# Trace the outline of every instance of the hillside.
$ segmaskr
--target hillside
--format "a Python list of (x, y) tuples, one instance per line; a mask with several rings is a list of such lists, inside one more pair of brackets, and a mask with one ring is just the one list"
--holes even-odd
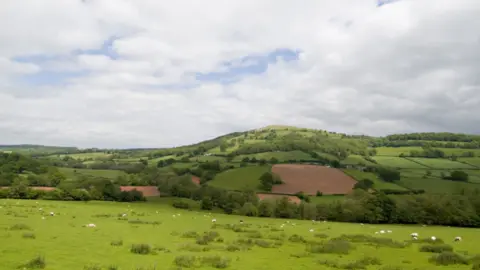
[[(190, 145), (172, 148), (156, 149), (79, 149), (72, 147), (12, 146), (1, 146), (0, 151), (27, 154), (52, 167), (61, 168), (59, 172), (70, 183), (99, 179), (108, 179), (120, 185), (157, 186), (175, 177), (187, 175), (200, 178), (201, 183), (215, 187), (234, 190), (254, 190), (258, 192), (269, 192), (285, 194), (294, 194), (300, 191), (308, 195), (323, 194), (348, 194), (355, 184), (346, 179), (361, 181), (367, 179), (372, 183), (371, 189), (394, 194), (401, 194), (425, 192), (434, 194), (443, 193), (458, 193), (466, 189), (475, 189), (480, 187), (480, 136), (476, 135), (445, 133), (426, 133), (396, 134), (383, 137), (355, 136), (321, 130), (283, 126), (270, 126), (259, 129), (228, 134), (209, 140)], [(296, 167), (295, 172), (274, 173), (276, 164), (308, 164), (312, 166)], [(269, 187), (262, 186), (261, 176), (272, 171), (274, 176), (280, 175), (281, 180)], [(397, 173), (398, 177), (388, 178), (381, 175), (382, 168)]]

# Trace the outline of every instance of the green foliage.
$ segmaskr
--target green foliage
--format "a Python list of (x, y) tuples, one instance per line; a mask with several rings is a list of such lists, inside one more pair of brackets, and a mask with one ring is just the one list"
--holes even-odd
[(149, 254), (152, 252), (152, 248), (150, 245), (146, 244), (133, 244), (131, 247), (130, 251), (131, 253), (144, 255)]
[(456, 253), (448, 251), (446, 251), (437, 255), (433, 255), (429, 260), (431, 263), (439, 265), (445, 265), (443, 266), (450, 265), (468, 265), (469, 263), (468, 259)]
[(358, 181), (354, 186), (354, 189), (359, 189), (368, 190), (374, 187), (374, 182), (368, 179)]
[(27, 269), (45, 269), (46, 267), (46, 262), (44, 257), (42, 256), (37, 256), (29, 261), (25, 264), (21, 266), (20, 267), (20, 268)]
[(380, 167), (378, 168), (377, 169), (377, 173), (380, 178), (384, 181), (389, 182), (394, 182), (400, 180), (400, 172), (394, 169), (385, 167)]
[(317, 253), (338, 254), (349, 254), (349, 253), (353, 248), (353, 247), (348, 241), (342, 240), (328, 240), (328, 241), (321, 243), (314, 243), (307, 246), (307, 251), (313, 253)]
[(198, 208), (198, 203), (195, 201), (191, 199), (183, 198), (178, 198), (174, 200), (173, 199), (172, 205), (173, 207), (183, 209), (194, 209)]
[(468, 182), (469, 177), (468, 173), (467, 173), (463, 171), (459, 171), (455, 170), (457, 171), (452, 171), (449, 176), (444, 177), (444, 179), (446, 179), (454, 181)]
[(422, 252), (438, 253), (447, 252), (451, 252), (453, 251), (453, 247), (449, 245), (445, 244), (435, 244), (431, 245), (425, 245), (421, 246), (419, 250)]

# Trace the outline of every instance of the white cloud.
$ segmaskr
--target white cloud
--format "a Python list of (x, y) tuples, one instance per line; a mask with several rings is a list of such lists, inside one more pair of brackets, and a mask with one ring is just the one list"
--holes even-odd
[[(374, 1), (328, 0), (290, 1), (200, 1), (107, 0), (65, 1), (61, 0), (29, 1), (4, 0), (0, 5), (0, 143), (32, 143), (106, 147), (169, 146), (194, 142), (226, 133), (273, 124), (287, 124), (347, 132), (380, 135), (396, 132), (429, 131), (479, 132), (480, 94), (480, 55), (479, 50), (480, 2), (473, 0), (404, 0), (377, 9)], [(194, 74), (225, 70), (224, 62), (230, 62), (237, 67), (243, 65), (237, 60), (249, 55), (267, 54), (278, 48), (298, 49), (302, 51), (298, 61), (281, 61), (269, 66), (265, 73), (248, 76), (229, 84), (196, 81)], [(59, 72), (87, 72), (54, 85), (39, 85), (28, 81), (28, 73), (53, 72), (45, 75), (58, 80)], [(111, 37), (116, 37), (110, 48), (120, 57), (116, 60), (100, 54), (71, 54), (75, 51), (98, 49)], [(56, 56), (47, 61), (24, 63), (14, 62), (15, 57), (23, 57), (35, 54)], [(18, 78), (22, 74), (27, 75), (23, 81)]]

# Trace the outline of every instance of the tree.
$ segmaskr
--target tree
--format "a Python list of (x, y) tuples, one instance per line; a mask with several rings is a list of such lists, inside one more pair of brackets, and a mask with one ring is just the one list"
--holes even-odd
[(450, 176), (446, 177), (446, 179), (454, 181), (468, 182), (469, 177), (468, 173), (467, 173), (463, 171), (454, 171), (450, 173)]
[(360, 189), (367, 190), (367, 191), (372, 188), (373, 188), (374, 184), (374, 182), (369, 179), (364, 179), (359, 181), (354, 185), (354, 189)]
[(274, 213), (275, 207), (273, 203), (269, 200), (263, 200), (259, 202), (258, 209), (258, 216), (263, 217), (272, 217)]
[(377, 173), (378, 175), (383, 181), (388, 182), (394, 182), (400, 180), (400, 172), (394, 169), (384, 167), (380, 167), (377, 169)]
[(257, 216), (258, 214), (258, 210), (256, 206), (252, 203), (250, 202), (246, 202), (242, 207), (240, 210), (240, 212), (242, 215), (249, 216)]
[(201, 209), (206, 210), (211, 210), (213, 209), (213, 205), (212, 201), (210, 197), (204, 197), (201, 202)]

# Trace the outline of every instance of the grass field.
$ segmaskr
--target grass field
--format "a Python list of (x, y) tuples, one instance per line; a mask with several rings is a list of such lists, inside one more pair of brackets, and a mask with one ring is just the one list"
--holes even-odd
[(317, 203), (315, 204), (322, 203), (330, 203), (339, 201), (343, 201), (345, 198), (345, 196), (334, 196), (324, 195), (322, 196), (310, 196), (310, 199), (312, 203)]
[(375, 164), (369, 161), (365, 160), (362, 156), (358, 155), (349, 155), (347, 158), (341, 161), (341, 164), (346, 165), (370, 165), (374, 166)]
[[(400, 154), (409, 155), (411, 151), (422, 151), (422, 147), (377, 147), (379, 148), (375, 148), (377, 152), (377, 156), (399, 156)], [(442, 151), (448, 156), (455, 155), (460, 156), (464, 153), (469, 152), (473, 152), (475, 156), (480, 156), (480, 149), (471, 149), (449, 148), (440, 148), (436, 147), (434, 148)]]
[[(419, 252), (420, 243), (406, 244), (411, 232), (417, 232), (422, 239), (434, 235), (453, 247), (455, 251), (474, 255), (479, 251), (476, 239), (480, 239), (480, 230), (459, 228), (388, 225), (363, 225), (358, 224), (303, 221), (294, 220), (288, 223), (281, 219), (255, 218), (177, 210), (165, 205), (154, 203), (137, 203), (133, 204), (102, 202), (68, 202), (0, 200), (0, 238), (1, 270), (20, 269), (32, 259), (43, 255), (46, 270), (83, 269), (184, 269), (193, 264), (202, 269), (225, 268), (235, 270), (253, 269), (258, 270), (283, 269), (337, 269), (326, 265), (356, 263), (363, 261), (376, 261), (377, 265), (369, 265), (368, 269), (458, 269), (463, 270), (472, 269), (471, 265), (436, 266), (428, 262), (433, 253)], [(341, 246), (331, 239), (343, 234), (365, 236), (363, 242), (343, 241)], [(210, 231), (211, 241), (201, 245), (196, 244), (195, 235)], [(392, 239), (399, 246), (387, 245), (391, 242), (376, 238), (374, 232), (381, 230), (392, 230), (382, 238)], [(303, 239), (313, 242), (317, 250), (327, 250), (319, 253), (307, 249)], [(133, 245), (142, 245), (146, 248), (134, 250), (150, 252), (147, 256), (131, 252)], [(455, 236), (463, 236), (464, 242), (452, 242)], [(237, 224), (235, 228), (244, 229), (236, 232), (226, 225)], [(83, 227), (89, 223), (95, 223), (95, 228)], [(122, 213), (128, 214), (124, 219), (117, 217)], [(217, 220), (215, 227), (211, 226), (213, 217)], [(343, 269), (367, 269), (344, 266)], [(336, 251), (345, 251), (345, 254), (331, 254)], [(46, 215), (51, 211), (56, 212), (55, 216)], [(239, 225), (239, 219), (244, 219), (244, 225)]]
[(225, 162), (226, 160), (226, 158), (225, 157), (215, 156), (197, 156), (199, 157), (194, 157), (190, 158), (190, 161), (195, 162), (205, 162), (216, 161)]
[(71, 179), (75, 179), (77, 176), (81, 175), (85, 175), (103, 177), (112, 179), (116, 179), (118, 176), (122, 176), (126, 175), (126, 173), (122, 171), (116, 170), (98, 170), (84, 169), (62, 168), (58, 168), (60, 172), (64, 174), (67, 178)]
[(480, 158), (476, 157), (472, 158), (458, 158), (458, 161), (465, 163), (467, 163), (478, 168), (480, 168)]
[(208, 182), (208, 186), (209, 185), (216, 187), (228, 189), (233, 190), (243, 190), (250, 189), (257, 190), (260, 183), (259, 178), (262, 174), (271, 170), (271, 166), (250, 166), (248, 167), (238, 168), (226, 171), (219, 174), (212, 180)]
[(285, 162), (291, 160), (312, 160), (313, 158), (308, 154), (304, 152), (300, 151), (290, 151), (288, 152), (268, 152), (256, 154), (248, 155), (242, 155), (235, 157), (233, 161), (238, 162), (242, 161), (243, 158), (247, 157), (251, 159), (251, 158), (255, 157), (257, 160), (262, 159), (269, 160), (273, 157), (277, 159), (281, 162)]
[[(430, 177), (424, 178), (426, 171), (420, 170), (401, 170), (401, 178), (400, 183), (405, 186), (412, 189), (424, 189), (428, 193), (457, 193), (463, 188), (469, 189), (480, 188), (479, 184), (472, 183), (458, 182), (447, 180), (440, 179), (442, 171), (446, 175), (450, 174), (448, 170), (431, 170), (432, 175)], [(470, 171), (466, 171), (471, 177), (471, 182), (480, 181), (478, 173), (475, 171)]]
[(427, 168), (427, 167), (417, 163), (401, 157), (380, 156), (374, 156), (373, 159), (380, 165), (393, 167), (398, 168)]
[(349, 169), (343, 169), (343, 172), (352, 177), (358, 181), (365, 179), (369, 179), (374, 182), (374, 188), (377, 189), (385, 189), (400, 190), (404, 190), (406, 189), (393, 183), (390, 183), (380, 180), (376, 174), (369, 172), (365, 172), (357, 170)]
[(108, 158), (112, 156), (113, 155), (102, 152), (93, 152), (89, 153), (81, 153), (62, 155), (57, 155), (53, 156), (56, 157), (63, 158), (64, 156), (68, 156), (74, 159), (80, 160), (91, 159), (97, 159)]
[(413, 161), (417, 162), (431, 168), (438, 169), (475, 169), (475, 167), (468, 164), (463, 163), (449, 160), (447, 159), (440, 159), (420, 158), (407, 158)]

